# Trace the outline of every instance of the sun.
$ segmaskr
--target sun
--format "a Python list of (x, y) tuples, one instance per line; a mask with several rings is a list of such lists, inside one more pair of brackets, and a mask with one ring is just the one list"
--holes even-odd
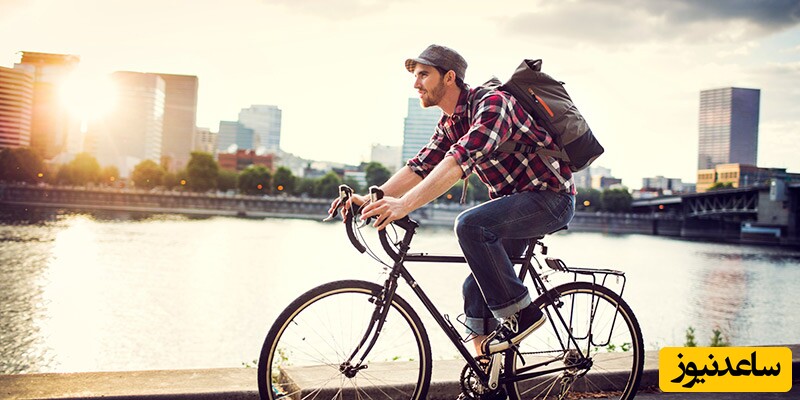
[(101, 118), (113, 110), (116, 104), (117, 96), (116, 89), (109, 75), (88, 74), (80, 70), (76, 71), (67, 77), (60, 86), (60, 95), (62, 103), (70, 114), (84, 123)]

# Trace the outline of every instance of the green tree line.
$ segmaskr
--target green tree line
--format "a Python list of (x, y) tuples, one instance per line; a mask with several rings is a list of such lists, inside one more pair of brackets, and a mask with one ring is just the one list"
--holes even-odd
[[(338, 186), (344, 182), (360, 193), (366, 192), (369, 186), (383, 184), (393, 173), (380, 163), (372, 162), (362, 166), (366, 179), (366, 187), (351, 179), (343, 180), (339, 175), (332, 171), (319, 178), (297, 178), (287, 167), (279, 167), (273, 171), (261, 165), (252, 165), (240, 172), (221, 169), (211, 153), (193, 152), (185, 168), (177, 172), (169, 172), (161, 165), (151, 160), (144, 160), (134, 167), (129, 182), (133, 187), (147, 190), (157, 188), (203, 192), (219, 190), (236, 192), (249, 195), (285, 195), (321, 198), (333, 198), (338, 195)], [(13, 182), (43, 183), (66, 185), (85, 185), (89, 184), (117, 186), (123, 185), (118, 169), (112, 166), (101, 166), (93, 156), (87, 153), (81, 153), (68, 163), (55, 167), (48, 167), (37, 153), (29, 148), (0, 148), (0, 181)], [(580, 211), (626, 212), (630, 210), (632, 198), (626, 189), (613, 189), (602, 191), (591, 189), (581, 189), (576, 199), (576, 208)], [(470, 203), (488, 201), (488, 191), (474, 173), (469, 178), (466, 201)], [(464, 184), (462, 179), (435, 202), (458, 204), (462, 195)]]
[(602, 191), (595, 189), (580, 188), (576, 197), (576, 210), (580, 211), (595, 212), (600, 211), (620, 213), (630, 211), (633, 198), (627, 189), (620, 188), (616, 189), (607, 189)]

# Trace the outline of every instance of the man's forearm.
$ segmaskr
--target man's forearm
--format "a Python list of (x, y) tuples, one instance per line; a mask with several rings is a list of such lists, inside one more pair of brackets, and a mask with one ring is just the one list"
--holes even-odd
[(453, 156), (447, 156), (435, 167), (427, 177), (412, 188), (401, 198), (409, 212), (415, 210), (440, 196), (445, 193), (462, 177), (463, 171)]
[(409, 166), (405, 166), (399, 170), (382, 185), (381, 188), (387, 196), (396, 197), (401, 197), (421, 182), (422, 178), (411, 170)]

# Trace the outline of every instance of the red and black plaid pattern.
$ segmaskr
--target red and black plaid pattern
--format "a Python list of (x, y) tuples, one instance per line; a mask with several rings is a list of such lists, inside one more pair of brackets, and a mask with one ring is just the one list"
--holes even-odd
[[(453, 114), (442, 116), (429, 143), (413, 158), (406, 163), (413, 171), (424, 178), (445, 156), (453, 156), (461, 166), (465, 178), (474, 171), (487, 186), (491, 199), (519, 192), (539, 190), (565, 191), (572, 194), (576, 193), (572, 179), (572, 173), (567, 164), (549, 156), (540, 156), (535, 153), (506, 153), (495, 151), (501, 143), (510, 140), (518, 141), (528, 145), (558, 150), (550, 134), (538, 125), (513, 97), (502, 91), (491, 91), (480, 99), (475, 99), (476, 90), (463, 90)], [(470, 117), (470, 106), (476, 101), (474, 115)], [(558, 170), (560, 177), (553, 172)]]

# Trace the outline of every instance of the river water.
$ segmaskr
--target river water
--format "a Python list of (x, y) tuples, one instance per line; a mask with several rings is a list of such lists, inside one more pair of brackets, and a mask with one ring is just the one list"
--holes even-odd
[[(166, 215), (140, 217), (116, 214), (27, 213), (0, 211), (0, 373), (102, 371), (207, 368), (252, 366), (273, 318), (295, 297), (313, 286), (335, 279), (382, 280), (383, 267), (367, 256), (357, 253), (347, 241), (342, 224), (293, 219), (244, 219), (217, 217), (200, 219)], [(628, 280), (624, 295), (639, 319), (648, 349), (684, 345), (688, 327), (693, 327), (698, 345), (707, 345), (717, 328), (732, 345), (800, 344), (800, 251), (781, 248), (695, 242), (642, 235), (612, 235), (596, 233), (561, 232), (546, 239), (550, 256), (562, 258), (568, 265), (605, 267), (625, 271)], [(454, 317), (461, 313), (460, 286), (469, 269), (463, 264), (416, 264), (408, 268), (442, 312)], [(459, 249), (450, 229), (422, 228), (412, 250), (457, 255)], [(434, 324), (427, 324), (437, 358), (452, 358), (455, 353)], [(427, 312), (415, 301), (411, 301), (421, 315)], [(403, 286), (401, 294), (410, 301), (411, 293)], [(369, 228), (364, 233), (371, 238), (375, 232)]]

